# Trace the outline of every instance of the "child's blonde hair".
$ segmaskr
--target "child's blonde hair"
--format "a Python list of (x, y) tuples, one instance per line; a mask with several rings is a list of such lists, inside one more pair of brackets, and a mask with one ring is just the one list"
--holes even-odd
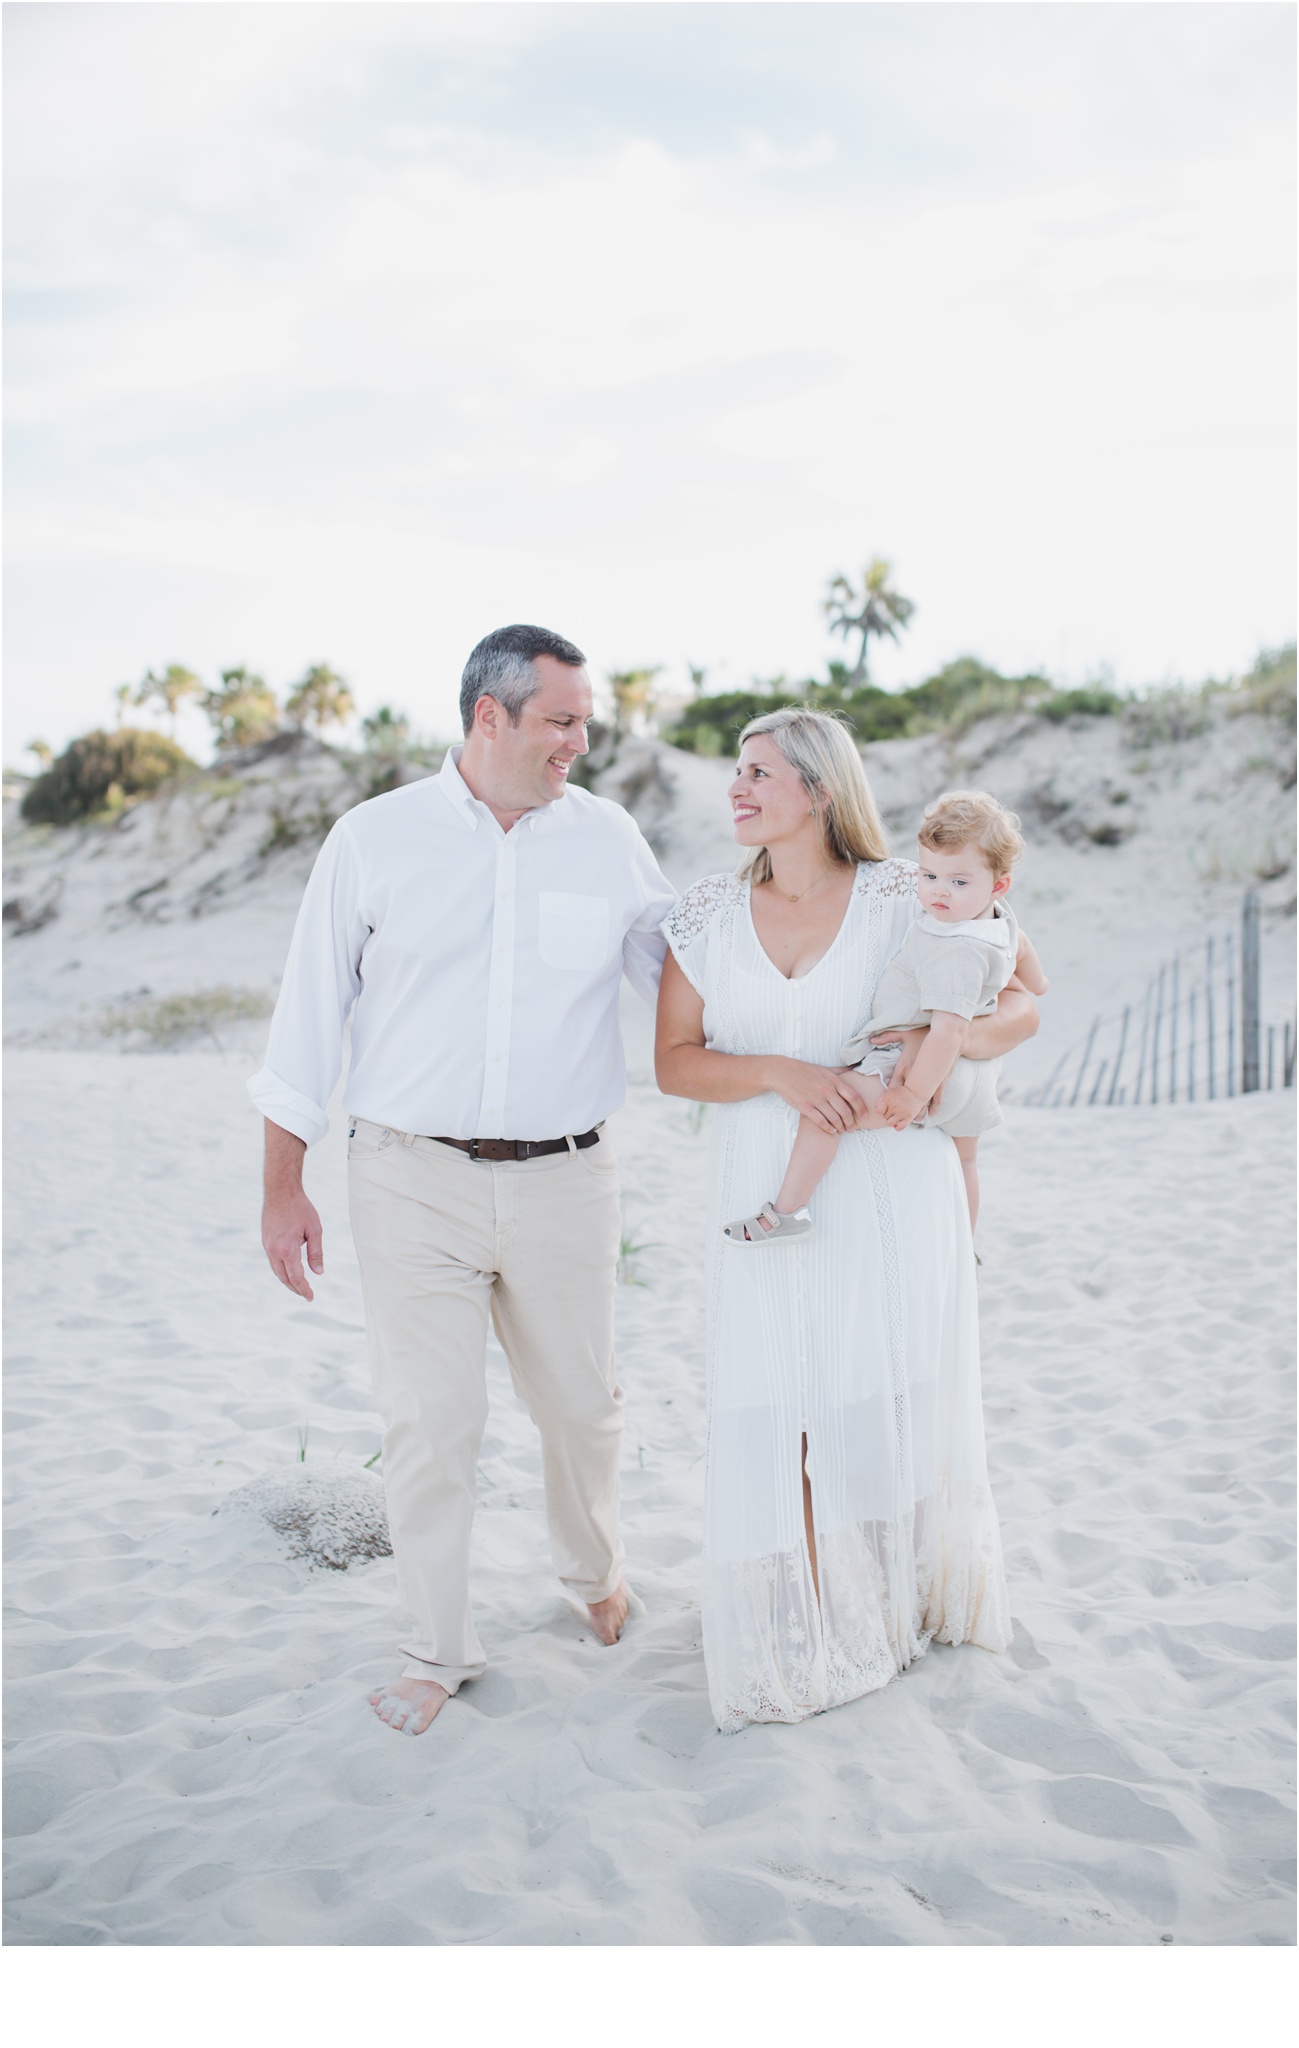
[(993, 795), (982, 791), (958, 790), (944, 793), (926, 808), (918, 835), (919, 843), (936, 851), (951, 851), (970, 844), (978, 848), (996, 879), (1008, 874), (1025, 849), (1018, 816), (1004, 807)]

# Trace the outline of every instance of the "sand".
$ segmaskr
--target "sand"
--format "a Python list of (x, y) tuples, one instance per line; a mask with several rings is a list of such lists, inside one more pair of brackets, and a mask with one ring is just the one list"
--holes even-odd
[(1131, 1112), (1017, 1109), (985, 1144), (982, 1303), (990, 1458), (1005, 1534), (1015, 1638), (1007, 1656), (938, 1648), (886, 1690), (800, 1726), (716, 1734), (704, 1694), (696, 1596), (703, 1436), (700, 1238), (706, 1117), (653, 1091), (644, 1019), (635, 1019), (631, 1100), (616, 1125), (632, 1254), (620, 1294), (619, 1341), (628, 1402), (623, 1485), (631, 1580), (643, 1605), (616, 1648), (598, 1646), (547, 1567), (536, 1442), (494, 1350), (473, 1584), (491, 1669), (415, 1741), (379, 1725), (364, 1696), (394, 1666), (395, 1588), (390, 1558), (320, 1568), (232, 1496), (252, 1481), (344, 1481), (362, 1519), (378, 1430), (368, 1391), (358, 1281), (346, 1225), (342, 1126), (310, 1158), (309, 1183), (325, 1217), (328, 1271), (310, 1308), (275, 1286), (256, 1243), (258, 1124), (243, 1093), (248, 1053), (123, 1058), (107, 1052), (17, 1050), (9, 1055), (8, 1939), (12, 1944), (1257, 1945), (1294, 1939), (1290, 1745), (1290, 1095)]
[[(106, 826), (8, 831), (5, 892), (8, 1133), (8, 1941), (22, 1945), (1254, 1945), (1292, 1942), (1290, 1094), (1159, 1110), (1041, 1111), (1020, 1105), (1097, 1011), (1139, 997), (1153, 964), (1236, 916), (1245, 886), (1262, 890), (1265, 1018), (1289, 1016), (1295, 921), (1289, 776), (1272, 726), (1217, 709), (1202, 729), (1139, 740), (1118, 721), (991, 720), (954, 742), (935, 736), (869, 748), (867, 764), (900, 851), (927, 797), (954, 783), (988, 784), (1023, 812), (1030, 845), (1015, 899), (1053, 977), (1039, 1036), (1006, 1064), (1007, 1124), (985, 1141), (981, 1292), (990, 1459), (1005, 1535), (1016, 1640), (1008, 1656), (938, 1648), (886, 1691), (797, 1727), (714, 1732), (702, 1680), (696, 1591), (703, 1453), (701, 1245), (707, 1113), (659, 1098), (650, 1078), (648, 1016), (627, 999), (633, 1088), (616, 1126), (629, 1250), (618, 1305), (626, 1404), (625, 1523), (638, 1609), (619, 1647), (600, 1647), (550, 1575), (535, 1438), (494, 1350), (473, 1582), (491, 1669), (415, 1741), (380, 1726), (365, 1693), (394, 1669), (395, 1585), (383, 1525), (357, 1274), (346, 1223), (342, 1123), (308, 1163), (327, 1233), (328, 1272), (310, 1308), (275, 1286), (257, 1245), (259, 1126), (243, 1088), (260, 1059), (268, 1007), (319, 834), (362, 790), (358, 769), (314, 743), (213, 771)], [(678, 886), (732, 863), (724, 765), (644, 741), (625, 748), (600, 785), (637, 814)]]

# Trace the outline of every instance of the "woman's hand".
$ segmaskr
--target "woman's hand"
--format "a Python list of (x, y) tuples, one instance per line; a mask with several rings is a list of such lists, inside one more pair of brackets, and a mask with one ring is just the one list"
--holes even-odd
[(663, 966), (656, 1025), (655, 1072), (662, 1093), (698, 1102), (734, 1103), (774, 1092), (821, 1132), (836, 1137), (855, 1128), (863, 1104), (842, 1079), (854, 1069), (823, 1066), (778, 1055), (725, 1053), (708, 1048), (704, 1039), (704, 1004), (669, 950)]
[(835, 1136), (854, 1129), (861, 1106), (859, 1100), (841, 1084), (841, 1076), (853, 1069), (825, 1067), (781, 1056), (770, 1056), (765, 1063), (769, 1070), (769, 1085), (789, 1106), (823, 1132)]

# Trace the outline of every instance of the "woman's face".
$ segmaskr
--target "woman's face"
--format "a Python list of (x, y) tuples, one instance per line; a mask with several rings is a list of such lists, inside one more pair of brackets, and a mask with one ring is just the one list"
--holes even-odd
[(811, 802), (799, 772), (785, 759), (768, 735), (758, 734), (743, 743), (735, 777), (728, 790), (733, 812), (735, 841), (742, 846), (773, 846), (802, 834), (818, 835)]

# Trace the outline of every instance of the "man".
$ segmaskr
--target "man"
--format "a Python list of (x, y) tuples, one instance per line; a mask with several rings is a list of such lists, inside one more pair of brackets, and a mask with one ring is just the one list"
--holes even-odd
[(470, 654), (460, 691), (465, 744), (450, 750), (439, 775), (365, 802), (336, 822), (313, 868), (295, 930), (263, 1069), (248, 1086), (266, 1121), (263, 1245), (278, 1279), (310, 1301), (301, 1248), (313, 1274), (323, 1271), (320, 1218), (302, 1189), (303, 1155), (327, 1130), (326, 1104), (339, 1075), (344, 1024), (352, 1010), (348, 1103), (350, 1214), (360, 1265), (376, 1401), (384, 1422), (383, 1469), (409, 1662), (371, 1701), (390, 1726), (421, 1734), (461, 1683), (485, 1668), (467, 1593), (477, 1457), (487, 1414), (485, 1352), (489, 1315), (540, 1435), (551, 1546), (560, 1579), (587, 1608), (600, 1641), (615, 1643), (629, 1611), (617, 1517), (621, 1403), (613, 1359), (613, 1305), (620, 1232), (617, 1173), (603, 1121), (622, 1104), (626, 1082), (617, 1008), (622, 974), (652, 1004), (665, 948), (658, 928), (675, 898), (637, 827), (621, 807), (567, 784), (573, 762), (586, 751), (593, 696), (582, 652), (555, 633), (519, 624), (490, 633)]

